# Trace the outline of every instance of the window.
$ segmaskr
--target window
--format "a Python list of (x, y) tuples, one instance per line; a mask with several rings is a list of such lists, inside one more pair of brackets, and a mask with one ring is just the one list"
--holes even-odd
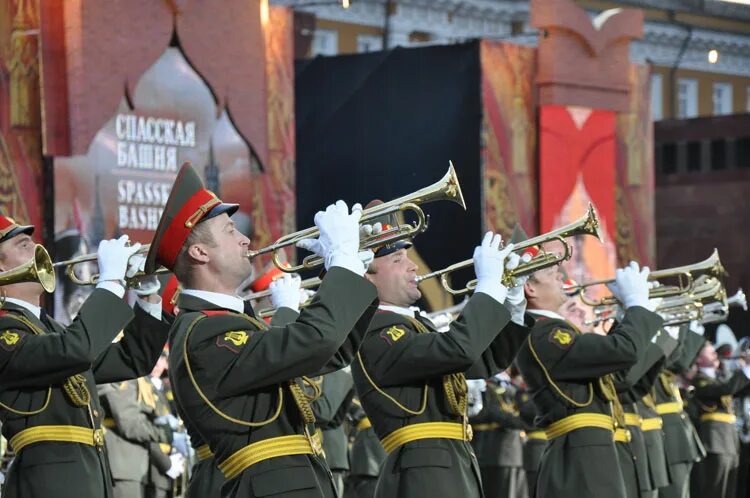
[(336, 55), (338, 52), (338, 33), (336, 30), (322, 29), (316, 29), (313, 34), (313, 38), (311, 46), (311, 56), (324, 55)]
[(651, 100), (652, 120), (657, 121), (662, 119), (663, 106), (662, 75), (655, 73), (651, 75)]
[(713, 100), (713, 115), (727, 115), (732, 113), (732, 85), (729, 83), (714, 83), (712, 96)]
[(682, 78), (678, 80), (678, 118), (690, 118), (698, 116), (698, 81), (693, 79)]
[(363, 53), (382, 50), (382, 35), (362, 34), (357, 35), (357, 49), (358, 53)]

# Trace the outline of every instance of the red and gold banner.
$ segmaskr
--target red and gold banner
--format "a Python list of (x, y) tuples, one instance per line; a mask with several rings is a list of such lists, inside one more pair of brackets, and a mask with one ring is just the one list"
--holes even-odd
[(536, 52), (533, 48), (485, 40), (481, 42), (482, 107), (483, 111), (481, 150), (483, 185), (483, 226), (489, 230), (495, 230), (508, 238), (517, 222), (530, 233), (536, 231), (537, 223), (536, 125), (533, 78), (536, 61)]
[(608, 277), (613, 274), (616, 261), (615, 241), (616, 237), (615, 202), (615, 124), (616, 116), (614, 112), (569, 106), (547, 105), (540, 108), (540, 231), (544, 233), (572, 222), (585, 215), (589, 203), (593, 204), (598, 214), (603, 245), (592, 237), (581, 237), (576, 240), (573, 257), (565, 266), (570, 276), (579, 282)]

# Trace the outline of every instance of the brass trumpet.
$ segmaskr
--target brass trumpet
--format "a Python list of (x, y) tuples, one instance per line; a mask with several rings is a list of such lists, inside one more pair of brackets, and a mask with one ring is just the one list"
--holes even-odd
[[(65, 273), (73, 283), (84, 286), (89, 285), (96, 285), (99, 281), (99, 273), (92, 274), (90, 278), (86, 279), (82, 279), (77, 276), (75, 272), (76, 265), (97, 261), (97, 253), (91, 253), (63, 261), (57, 262), (53, 264), (54, 268), (65, 267)], [(132, 277), (125, 278), (127, 288), (137, 288), (142, 277), (146, 276), (145, 272), (139, 271)], [(149, 250), (151, 244), (145, 244), (134, 254), (146, 254)], [(161, 267), (153, 274), (159, 274), (170, 273), (167, 268)]]
[[(405, 224), (390, 228), (360, 241), (360, 249), (364, 250), (405, 239), (411, 238), (427, 229), (428, 218), (420, 206), (425, 203), (444, 200), (455, 202), (465, 209), (465, 204), (458, 179), (451, 162), (449, 168), (442, 179), (429, 186), (407, 195), (362, 211), (361, 224), (367, 224), (385, 215), (409, 211), (414, 212), (417, 218), (414, 224)], [(283, 236), (271, 245), (260, 249), (248, 251), (247, 257), (251, 259), (266, 253), (274, 253), (273, 262), (281, 270), (288, 273), (295, 273), (305, 269), (313, 268), (323, 263), (322, 258), (312, 255), (305, 257), (301, 265), (293, 266), (285, 265), (281, 258), (280, 249), (297, 244), (300, 240), (317, 237), (319, 233), (318, 227), (313, 227)]]
[[(319, 277), (316, 277), (307, 279), (301, 281), (300, 286), (301, 289), (306, 289), (319, 286), (322, 281)], [(248, 295), (243, 299), (247, 300), (256, 300), (264, 298), (270, 296), (272, 293), (270, 289), (266, 289), (266, 290), (255, 292)]]
[(726, 316), (729, 306), (725, 288), (720, 279), (712, 276), (700, 276), (695, 282), (693, 290), (686, 295), (666, 300), (657, 307), (656, 312), (663, 316), (665, 320), (665, 325), (676, 325), (695, 320), (703, 320), (707, 310), (713, 309), (712, 314), (722, 313)]
[[(54, 292), (56, 285), (55, 270), (50, 257), (46, 249), (42, 245), (36, 244), (35, 249), (34, 258), (24, 264), (10, 270), (0, 273), (0, 287), (23, 282), (38, 282), (46, 292), (50, 293)], [(0, 308), (4, 302), (4, 297), (0, 303)]]
[[(648, 298), (668, 298), (682, 295), (692, 291), (695, 286), (695, 275), (706, 275), (719, 278), (727, 274), (721, 263), (718, 250), (714, 249), (713, 253), (707, 259), (694, 264), (650, 272), (648, 280), (653, 281), (666, 278), (677, 278), (677, 285), (660, 285), (650, 290)], [(570, 289), (579, 292), (582, 300), (585, 304), (596, 307), (614, 305), (620, 303), (615, 296), (606, 296), (597, 301), (586, 299), (585, 290), (590, 287), (615, 283), (615, 278), (611, 278), (584, 283)]]
[[(515, 279), (558, 264), (570, 258), (572, 254), (572, 249), (566, 238), (578, 235), (593, 235), (601, 241), (598, 218), (593, 207), (590, 203), (586, 214), (578, 220), (558, 229), (526, 240), (514, 246), (514, 253), (521, 254), (528, 248), (556, 240), (561, 242), (564, 248), (564, 252), (561, 256), (543, 251), (527, 263), (520, 263), (515, 269), (503, 271), (503, 284), (512, 287), (515, 283)], [(474, 260), (471, 258), (436, 271), (416, 277), (417, 283), (430, 278), (440, 277), (442, 285), (447, 292), (455, 296), (463, 295), (472, 291), (477, 286), (477, 280), (471, 280), (464, 288), (456, 289), (452, 288), (448, 282), (448, 274), (474, 265)]]

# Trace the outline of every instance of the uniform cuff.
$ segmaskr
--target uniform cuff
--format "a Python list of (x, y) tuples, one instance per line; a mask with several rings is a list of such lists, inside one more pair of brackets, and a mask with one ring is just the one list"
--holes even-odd
[(162, 315), (162, 301), (160, 296), (158, 303), (149, 302), (139, 297), (136, 302), (143, 310), (155, 318), (161, 321)]
[(105, 281), (100, 281), (96, 286), (97, 289), (105, 289), (115, 294), (118, 298), (122, 298), (125, 293), (125, 289), (123, 285), (115, 281), (111, 280), (107, 280)]

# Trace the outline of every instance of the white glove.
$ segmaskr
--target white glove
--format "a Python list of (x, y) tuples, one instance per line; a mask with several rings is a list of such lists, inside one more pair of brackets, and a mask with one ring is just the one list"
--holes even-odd
[(117, 281), (124, 281), (129, 260), (141, 247), (141, 243), (136, 243), (130, 246), (126, 245), (129, 239), (127, 235), (123, 235), (118, 239), (102, 240), (99, 245), (97, 253), (97, 257), (100, 274), (99, 280), (100, 282), (116, 280)]
[(150, 275), (138, 279), (138, 284), (131, 289), (139, 296), (143, 297), (151, 295), (156, 293), (161, 289), (161, 284), (159, 280), (155, 274)]
[(187, 434), (183, 432), (174, 432), (173, 437), (172, 446), (175, 451), (182, 455), (186, 457), (189, 455), (189, 442)]
[(183, 455), (179, 453), (174, 454), (170, 455), (171, 467), (166, 471), (166, 475), (172, 479), (177, 479), (185, 470), (185, 460)]
[(170, 427), (175, 432), (179, 427), (179, 419), (170, 413), (166, 415), (161, 416), (154, 418), (154, 422), (159, 425), (166, 425)]
[(140, 252), (139, 254), (135, 254), (129, 259), (127, 269), (125, 274), (127, 278), (131, 278), (135, 276), (138, 272), (144, 272), (145, 270), (146, 256)]
[(271, 292), (271, 300), (274, 307), (279, 308), (284, 307), (299, 311), (299, 306), (301, 298), (301, 287), (300, 289), (301, 280), (299, 276), (295, 274), (290, 274), (286, 273), (282, 277), (278, 278), (271, 282), (269, 288)]
[(350, 215), (345, 201), (340, 200), (327, 207), (326, 211), (319, 211), (315, 216), (315, 223), (320, 231), (319, 239), (301, 239), (296, 246), (308, 250), (323, 258), (326, 270), (333, 266), (340, 266), (361, 275), (365, 273), (365, 268), (357, 255), (360, 243), (359, 234), (359, 221), (362, 209), (360, 204), (354, 204)]
[(649, 297), (649, 287), (648, 282), (649, 268), (647, 267), (640, 269), (638, 263), (631, 261), (630, 265), (616, 271), (616, 286), (613, 286), (613, 292), (625, 309), (635, 306), (641, 306), (648, 309), (650, 308)]
[(359, 251), (357, 255), (361, 262), (364, 266), (366, 271), (368, 269), (370, 264), (374, 261), (374, 252), (371, 250), (362, 250), (364, 251)]
[(512, 251), (514, 244), (509, 244), (500, 251), (499, 246), (502, 240), (501, 236), (492, 232), (487, 232), (480, 246), (476, 247), (473, 255), (474, 267), (477, 279), (477, 285), (474, 292), (482, 292), (489, 295), (502, 304), (507, 296), (508, 290), (502, 283), (505, 260)]
[(705, 329), (703, 325), (703, 324), (696, 320), (693, 320), (689, 322), (689, 330), (701, 336), (705, 335)]
[(470, 417), (475, 416), (481, 412), (483, 407), (483, 399), (482, 394), (486, 389), (486, 382), (482, 379), (467, 379), (468, 395), (468, 414)]
[(680, 327), (676, 326), (665, 326), (664, 329), (673, 339), (677, 340), (679, 339), (679, 335)]
[[(505, 304), (511, 314), (511, 320), (518, 325), (524, 325), (524, 316), (527, 304), (525, 297), (524, 286), (529, 277), (528, 275), (514, 278), (514, 286), (509, 289), (506, 297)], [(517, 253), (510, 253), (506, 261), (505, 266), (506, 270), (512, 270), (518, 267), (522, 259)]]

